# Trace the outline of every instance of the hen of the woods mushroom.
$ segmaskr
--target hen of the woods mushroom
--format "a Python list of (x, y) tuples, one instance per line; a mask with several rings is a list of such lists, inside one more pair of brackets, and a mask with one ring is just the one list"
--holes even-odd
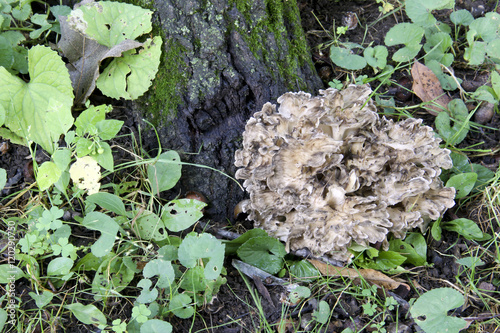
[(447, 169), (453, 167), (449, 150), (440, 148), (438, 139), (430, 127), (421, 125), (421, 120), (409, 119), (398, 122), (379, 117), (375, 106), (369, 98), (371, 91), (370, 87), (353, 85), (341, 91), (333, 89), (320, 91), (321, 96), (315, 97), (303, 92), (283, 94), (278, 100), (279, 106), (268, 103), (248, 121), (243, 136), (243, 148), (235, 153), (236, 177), (244, 180), (244, 185), (251, 198), (240, 203), (241, 210), (248, 213), (255, 226), (286, 242), (287, 250), (308, 248), (316, 255), (328, 255), (335, 259), (346, 260), (350, 258), (347, 248), (354, 243), (365, 245), (381, 242), (386, 249), (388, 233), (403, 239), (407, 231), (415, 227), (424, 226), (431, 220), (439, 218), (446, 210), (454, 205), (455, 189), (444, 187), (439, 177), (442, 168)]

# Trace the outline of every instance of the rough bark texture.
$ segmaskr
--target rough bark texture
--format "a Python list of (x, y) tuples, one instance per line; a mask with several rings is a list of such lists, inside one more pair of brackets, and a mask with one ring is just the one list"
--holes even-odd
[[(149, 93), (131, 106), (142, 116), (155, 124), (160, 138), (162, 149), (174, 149), (180, 153), (184, 161), (213, 167), (231, 176), (235, 174), (234, 151), (240, 147), (245, 124), (248, 118), (268, 101), (273, 102), (284, 92), (300, 90), (314, 92), (321, 88), (321, 83), (313, 67), (300, 22), (297, 5), (294, 0), (155, 0), (151, 3), (135, 3), (155, 10), (155, 22), (166, 43), (160, 71)], [(233, 180), (211, 170), (184, 165), (179, 190), (184, 193), (190, 190), (198, 191), (206, 196), (210, 204), (206, 211), (206, 215), (216, 220), (232, 219), (234, 206), (246, 195)], [(144, 147), (152, 151), (158, 146), (154, 131), (148, 131), (143, 138)]]

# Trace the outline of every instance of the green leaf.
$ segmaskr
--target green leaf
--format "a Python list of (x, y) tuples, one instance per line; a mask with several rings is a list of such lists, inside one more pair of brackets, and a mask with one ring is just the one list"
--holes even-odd
[(318, 304), (318, 309), (314, 311), (313, 310), (312, 316), (314, 320), (322, 324), (326, 324), (330, 318), (330, 310), (329, 306), (327, 302), (323, 300), (321, 300)]
[(76, 130), (76, 135), (83, 136), (87, 133), (93, 135), (97, 134), (98, 132), (96, 125), (99, 122), (105, 120), (105, 115), (112, 110), (112, 107), (108, 105), (101, 105), (97, 106), (92, 106), (85, 110), (76, 118), (75, 122)]
[[(399, 239), (395, 239), (390, 241), (389, 242), (389, 250), (398, 253), (407, 259), (404, 261), (416, 266), (420, 266), (424, 265), (426, 261), (426, 257), (420, 256), (412, 245), (406, 242)], [(425, 238), (424, 243), (425, 245)]]
[(69, 75), (64, 63), (56, 52), (47, 47), (39, 45), (31, 48), (28, 52), (29, 74), (31, 81), (27, 84), (21, 79), (12, 75), (4, 68), (0, 66), (0, 84), (3, 88), (0, 92), (0, 103), (6, 112), (5, 126), (17, 135), (40, 144), (49, 154), (54, 152), (55, 144), (59, 139), (60, 135), (66, 133), (73, 124), (73, 119), (71, 115), (71, 108), (73, 104), (73, 92)]
[(238, 256), (245, 262), (263, 270), (271, 274), (275, 274), (279, 272), (283, 266), (283, 259), (286, 254), (285, 246), (277, 239), (267, 236), (260, 237), (255, 237), (250, 239), (242, 245), (240, 247), (237, 251)]
[(92, 292), (95, 300), (100, 300), (106, 297), (119, 295), (118, 293), (127, 287), (133, 279), (135, 274), (134, 270), (129, 269), (125, 262), (125, 258), (115, 256), (103, 261), (102, 261), (94, 276), (92, 283)]
[(477, 224), (473, 221), (469, 219), (464, 218), (460, 218), (449, 222), (442, 223), (442, 228), (447, 230), (456, 232), (461, 235), (470, 240), (482, 240), (484, 236), (483, 233)]
[(500, 18), (500, 14), (493, 12), (489, 12), (485, 14), (485, 17), (480, 17), (474, 20), (469, 26), (469, 30), (467, 33), (467, 40), (470, 45), (473, 39), (478, 40), (480, 37), (484, 42), (489, 42), (497, 38), (498, 38), (498, 34)]
[(70, 161), (71, 161), (71, 150), (67, 148), (60, 148), (56, 150), (52, 156), (52, 159), (56, 165), (59, 170), (63, 171), (68, 169)]
[(187, 229), (200, 219), (204, 214), (200, 211), (207, 205), (199, 200), (191, 199), (179, 199), (177, 200), (173, 200), (164, 206), (162, 210), (161, 218), (165, 226), (169, 231), (176, 232)]
[(93, 203), (118, 215), (127, 216), (127, 212), (126, 212), (124, 203), (122, 202), (121, 198), (113, 194), (105, 192), (98, 192), (87, 197), (86, 200), (89, 203)]
[(448, 108), (453, 118), (453, 127), (451, 124), (452, 119), (448, 113), (443, 111), (438, 114), (435, 120), (436, 128), (439, 134), (448, 144), (453, 145), (457, 144), (463, 141), (467, 135), (470, 128), (470, 125), (468, 119), (468, 111), (463, 101), (459, 99), (454, 99), (448, 103)]
[(378, 69), (382, 69), (386, 67), (387, 61), (388, 51), (386, 47), (382, 45), (377, 45), (379, 46), (365, 48), (363, 54), (366, 61), (374, 70), (377, 74)]
[(425, 293), (418, 298), (410, 309), (411, 314), (418, 326), (426, 332), (439, 333), (457, 333), (462, 329), (467, 327), (467, 323), (464, 319), (448, 316), (448, 311), (459, 307), (463, 305), (465, 301), (463, 295), (459, 292), (450, 288), (436, 288)]
[(57, 166), (54, 162), (46, 161), (38, 168), (36, 176), (37, 183), (40, 191), (45, 191), (51, 186), (58, 181), (62, 174), (62, 172)]
[(292, 290), (289, 294), (288, 296), (291, 303), (294, 304), (300, 301), (301, 299), (310, 297), (311, 293), (311, 291), (308, 287), (302, 286), (298, 286)]
[(92, 212), (87, 214), (81, 223), (82, 225), (91, 230), (96, 230), (102, 233), (97, 241), (91, 246), (91, 250), (93, 254), (97, 257), (102, 257), (110, 252), (114, 244), (115, 240), (119, 227), (117, 223), (110, 217), (102, 213), (98, 212)]
[(388, 270), (393, 269), (404, 263), (407, 259), (406, 257), (394, 251), (380, 251), (377, 257), (374, 258), (372, 262), (369, 262), (363, 265), (363, 267), (370, 268), (378, 270)]
[(158, 290), (154, 287), (150, 290), (152, 283), (152, 281), (148, 279), (142, 279), (137, 283), (137, 287), (142, 289), (141, 293), (140, 294), (137, 298), (137, 302), (145, 304), (150, 303), (156, 300), (158, 296)]
[(453, 8), (455, 1), (453, 0), (406, 0), (405, 3), (405, 9), (408, 16), (412, 21), (420, 26), (424, 27), (428, 27), (433, 26), (436, 22), (436, 20), (430, 11), (440, 9), (449, 8)]
[(136, 6), (130, 4), (107, 1), (101, 1), (85, 4), (72, 11), (68, 18), (69, 23), (71, 28), (95, 40), (100, 44), (110, 47), (114, 46), (127, 39), (133, 40), (142, 35), (151, 31), (152, 27), (151, 21), (152, 11)]
[[(134, 229), (141, 239), (150, 240), (160, 241), (166, 239), (168, 236), (167, 230), (165, 229), (163, 221), (155, 214), (149, 211), (144, 211), (136, 220), (136, 226)], [(135, 211), (134, 214), (138, 214)]]
[(175, 280), (175, 276), (174, 269), (170, 261), (159, 259), (154, 259), (147, 263), (143, 270), (143, 274), (145, 278), (150, 278), (154, 276), (158, 276), (157, 286), (160, 288), (167, 288), (171, 287)]
[(58, 257), (50, 261), (47, 267), (47, 275), (50, 276), (54, 276), (59, 277), (63, 276), (62, 280), (67, 280), (67, 275), (70, 274), (70, 271), (73, 266), (74, 261), (72, 259), (63, 257)]
[(106, 96), (118, 99), (122, 98), (130, 100), (136, 99), (144, 94), (149, 88), (158, 70), (162, 47), (162, 41), (161, 37), (157, 36), (152, 39), (147, 39), (139, 51), (131, 50), (123, 53), (122, 57), (114, 59), (105, 69), (96, 81), (96, 85)]
[(141, 325), (140, 332), (141, 333), (171, 333), (173, 328), (171, 324), (167, 322), (157, 319), (150, 319)]
[(458, 199), (462, 198), (468, 195), (472, 190), (477, 179), (477, 174), (474, 172), (464, 173), (455, 175), (451, 177), (446, 183), (446, 187), (454, 187), (457, 192), (455, 198)]
[(1, 168), (0, 169), (0, 190), (1, 190), (5, 187), (7, 180), (7, 174), (5, 169)]
[(74, 303), (72, 304), (64, 305), (64, 307), (72, 312), (79, 321), (85, 324), (90, 325), (92, 324), (97, 325), (107, 325), (107, 320), (103, 313), (93, 305), (89, 304), (84, 306), (83, 304), (79, 303)]
[(407, 46), (413, 46), (420, 45), (422, 38), (424, 34), (424, 29), (416, 24), (408, 23), (401, 23), (392, 27), (387, 33), (384, 41), (387, 46), (392, 46), (400, 44), (403, 44)]
[(54, 296), (52, 292), (46, 290), (45, 289), (41, 295), (39, 295), (33, 292), (29, 292), (29, 294), (34, 301), (35, 299), (35, 303), (37, 307), (41, 309), (42, 308), (48, 304), (49, 304), (53, 297)]
[(289, 268), (289, 272), (291, 276), (303, 279), (306, 278), (313, 278), (317, 277), (321, 275), (319, 271), (308, 261), (304, 259), (303, 260), (297, 261), (292, 264)]
[(0, 309), (0, 331), (4, 332), (3, 331), (4, 327), (6, 322), (7, 322), (8, 316), (7, 312), (3, 309)]
[(337, 65), (348, 70), (359, 70), (365, 67), (367, 63), (365, 59), (361, 56), (354, 54), (352, 54), (350, 49), (342, 48), (343, 47), (332, 46), (330, 49), (330, 57), (333, 62)]
[(237, 251), (239, 247), (249, 239), (254, 237), (267, 236), (268, 236), (267, 232), (262, 229), (256, 228), (249, 230), (237, 238), (233, 240), (229, 241), (224, 241), (226, 255), (232, 254), (236, 254)]
[(465, 51), (463, 56), (465, 60), (469, 61), (469, 65), (481, 65), (484, 61), (485, 59), (487, 43), (479, 41), (475, 41), (470, 44), (470, 46), (465, 48)]
[(450, 15), (450, 19), (455, 25), (459, 25), (468, 26), (474, 21), (474, 18), (470, 12), (464, 9), (460, 10), (458, 10), (451, 13)]
[(492, 87), (496, 95), (497, 99), (499, 99), (500, 97), (500, 74), (496, 71), (492, 71), (490, 76), (491, 82)]
[(206, 279), (216, 279), (220, 274), (223, 267), (224, 253), (224, 245), (212, 235), (204, 233), (203, 234), (189, 233), (184, 239), (178, 249), (178, 255), (180, 263), (187, 268), (192, 268), (199, 264), (199, 259), (210, 259), (205, 265), (204, 271)]
[(500, 53), (500, 38), (496, 39), (495, 39), (489, 42), (486, 48), (486, 54), (493, 60), (497, 63), (499, 63)]
[(442, 229), (440, 225), (440, 220), (436, 220), (432, 225), (431, 230), (431, 234), (434, 239), (438, 241), (440, 241), (442, 236)]
[(481, 266), (485, 264), (480, 258), (481, 257), (466, 257), (458, 259), (457, 258), (456, 262), (461, 265), (465, 266), (468, 268), (474, 268), (477, 266)]
[(476, 173), (477, 175), (477, 179), (474, 185), (474, 191), (481, 191), (486, 186), (493, 180), (495, 176), (495, 172), (492, 171), (486, 167), (482, 165), (473, 163), (474, 164), (470, 164), (471, 170), (471, 171)]
[[(25, 276), (25, 275), (22, 270), (18, 267), (10, 264), (1, 264), (0, 267), (0, 284), (4, 284), (12, 282), (13, 280), (15, 281)], [(12, 277), (14, 278), (12, 281)]]
[(175, 314), (178, 318), (186, 319), (192, 317), (195, 311), (193, 307), (189, 304), (192, 304), (192, 300), (190, 296), (185, 294), (178, 294), (173, 296), (169, 304), (169, 310)]
[(206, 279), (203, 267), (199, 266), (194, 267), (186, 270), (183, 275), (180, 281), (180, 288), (193, 293), (202, 292), (206, 290), (210, 280)]
[(114, 138), (118, 133), (122, 127), (124, 123), (125, 122), (117, 120), (111, 119), (107, 120), (102, 120), (96, 123), (96, 125), (98, 132), (99, 137), (103, 140), (110, 140)]
[(154, 194), (159, 195), (159, 193), (174, 187), (180, 178), (181, 174), (181, 170), (180, 157), (176, 151), (169, 151), (164, 153), (163, 153), (152, 163), (148, 165), (147, 170), (148, 179), (151, 184), (152, 190)]
[(96, 160), (98, 164), (107, 170), (111, 172), (115, 171), (114, 170), (114, 163), (113, 156), (111, 148), (108, 143), (104, 142), (101, 141), (99, 144), (102, 151), (101, 153), (97, 152), (97, 154), (91, 156), (92, 158)]

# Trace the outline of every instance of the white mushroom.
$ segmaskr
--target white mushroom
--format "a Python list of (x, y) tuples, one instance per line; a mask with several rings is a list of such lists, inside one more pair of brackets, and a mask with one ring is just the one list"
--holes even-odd
[(353, 243), (366, 245), (379, 242), (386, 246), (388, 233), (400, 238), (405, 237), (407, 231), (439, 217), (454, 204), (455, 189), (444, 187), (439, 177), (442, 168), (447, 169), (452, 166), (449, 150), (439, 148), (439, 140), (431, 128), (421, 125), (421, 120), (409, 119), (397, 123), (378, 116), (376, 108), (369, 98), (371, 91), (369, 87), (352, 85), (342, 91), (331, 89), (320, 91), (322, 96), (314, 97), (304, 92), (283, 94), (278, 100), (279, 108), (268, 103), (248, 121), (243, 136), (243, 148), (235, 153), (236, 178), (245, 180), (243, 184), (251, 198), (240, 205), (258, 227), (286, 242), (287, 248), (295, 250), (306, 247), (318, 255), (329, 255), (336, 259), (347, 260), (350, 256), (346, 249)]

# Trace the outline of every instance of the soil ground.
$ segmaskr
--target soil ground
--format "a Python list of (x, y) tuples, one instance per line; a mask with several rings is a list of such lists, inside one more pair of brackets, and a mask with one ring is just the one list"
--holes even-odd
[[(278, 322), (282, 315), (282, 304), (280, 300), (285, 289), (278, 287), (263, 287), (248, 278), (246, 283), (237, 270), (231, 266), (231, 258), (226, 258), (227, 283), (223, 285), (213, 302), (199, 309), (194, 319), (181, 320), (175, 317), (170, 320), (175, 332), (260, 332), (262, 316), (271, 324)], [(383, 38), (388, 30), (396, 23), (405, 20), (401, 12), (382, 19), (378, 4), (372, 1), (299, 0), (303, 29), (307, 34), (309, 44), (312, 49), (313, 60), (326, 88), (329, 81), (335, 78), (344, 81), (348, 73), (329, 62), (328, 49), (319, 50), (318, 46), (328, 44), (332, 39), (323, 30), (332, 31), (333, 21), (338, 26), (349, 13), (355, 13), (359, 21), (358, 27), (346, 33), (341, 39), (365, 45), (372, 43), (376, 45), (383, 44)], [(409, 301), (425, 291), (436, 288), (457, 285), (456, 276), (466, 281), (455, 258), (476, 245), (453, 233), (444, 232), (441, 241), (436, 241), (427, 235), (428, 245), (428, 267), (407, 267), (411, 273), (397, 276), (413, 287), (407, 295), (393, 294), (400, 303), (394, 310), (388, 312), (384, 328), (390, 333), (419, 332), (418, 328), (408, 313)], [(329, 293), (321, 291), (331, 308), (335, 308), (329, 325), (323, 332), (342, 332), (346, 327), (361, 332), (370, 332), (374, 329), (361, 329), (371, 318), (363, 314), (362, 303), (349, 293)], [(11, 144), (8, 150), (1, 155), (0, 166), (8, 171), (8, 179), (12, 188), (3, 191), (0, 197), (19, 190), (33, 181), (29, 160), (30, 153), (27, 148)], [(462, 145), (467, 146), (478, 144), (479, 149), (498, 149), (500, 117), (496, 113), (481, 131), (472, 132)], [(310, 302), (299, 307), (289, 308), (290, 328), (281, 332), (295, 331), (310, 318), (315, 305)], [(450, 210), (444, 218), (466, 217), (477, 221), (485, 219), (478, 201)], [(485, 309), (483, 303), (475, 299), (469, 299), (464, 306), (454, 311), (454, 315), (462, 317), (476, 317), (482, 313), (490, 313), (496, 309)], [(137, 133), (137, 115), (128, 114), (128, 110), (118, 105), (120, 111), (110, 116), (125, 121), (123, 133)], [(58, 331), (73, 332), (99, 332), (96, 328), (84, 325), (74, 319), (61, 321)], [(35, 306), (27, 293), (33, 290), (26, 280), (19, 280), (16, 293), (22, 296), (26, 309)], [(124, 319), (131, 318), (131, 303), (111, 304), (113, 311), (109, 315)], [(482, 164), (496, 171), (500, 155), (487, 154), (474, 157), (473, 162)], [(483, 80), (484, 73), (468, 70), (457, 70), (455, 75), (472, 84)], [(478, 276), (485, 289), (498, 292), (499, 288), (492, 283), (497, 276)], [(253, 227), (249, 221), (239, 220), (234, 222), (232, 230), (241, 233)], [(414, 117), (422, 117), (427, 124), (432, 125), (432, 117), (424, 109), (414, 112)], [(421, 102), (413, 94), (407, 101), (396, 101), (400, 105), (413, 105)], [(469, 10), (479, 2), (457, 1), (458, 5)], [(205, 220), (212, 225), (212, 230), (227, 227), (227, 223)], [(408, 77), (408, 68), (403, 68), (393, 78)], [(261, 315), (249, 288), (253, 289), (261, 304)], [(115, 141), (119, 145), (129, 149), (131, 143), (124, 139)], [(487, 12), (493, 8), (496, 3), (491, 1), (483, 3)], [(448, 13), (442, 11), (437, 18), (446, 22)], [(497, 327), (485, 326), (483, 332), (494, 332)], [(494, 267), (492, 258), (482, 268)], [(41, 153), (36, 156), (40, 162), (47, 158)], [(341, 288), (342, 281), (332, 283)], [(364, 28), (367, 24), (371, 26), (366, 33)], [(117, 159), (127, 158), (125, 153)], [(360, 74), (373, 75), (369, 71)], [(306, 332), (311, 329), (302, 327)], [(391, 87), (383, 87), (389, 91)]]

